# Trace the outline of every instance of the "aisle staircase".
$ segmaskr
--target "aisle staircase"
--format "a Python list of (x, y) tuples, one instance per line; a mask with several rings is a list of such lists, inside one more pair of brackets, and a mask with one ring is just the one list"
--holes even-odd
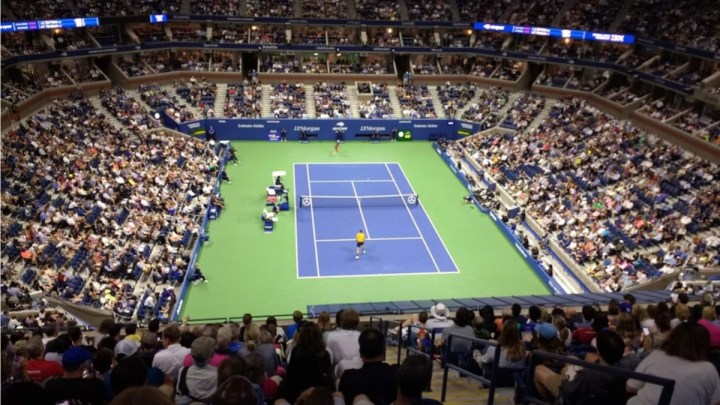
[(307, 118), (317, 118), (316, 108), (314, 96), (314, 86), (311, 84), (304, 85), (305, 89), (305, 98), (306, 104), (305, 111), (306, 109)]
[(227, 82), (222, 82), (217, 84), (217, 88), (215, 100), (214, 105), (214, 113), (216, 118), (224, 118), (224, 107), (226, 103), (227, 93)]
[(442, 101), (441, 101), (437, 90), (437, 86), (433, 85), (427, 85), (428, 88), (437, 118), (445, 118), (447, 117), (446, 113), (443, 108)]
[(127, 89), (125, 91), (128, 95), (129, 96), (135, 99), (148, 113), (152, 115), (155, 113), (155, 109), (148, 104), (146, 102), (142, 100), (139, 90), (135, 90)]
[(348, 100), (349, 103), (350, 115), (351, 118), (360, 118), (358, 100), (357, 87), (354, 85), (346, 85), (345, 87)]
[(96, 111), (100, 112), (105, 115), (109, 123), (110, 123), (116, 128), (124, 128), (124, 126), (115, 116), (115, 115), (108, 110), (103, 106), (101, 101), (98, 96), (90, 97), (90, 101), (96, 110)]
[[(444, 405), (486, 405), (487, 401), (489, 390), (485, 388), (480, 388), (480, 382), (469, 378), (458, 378), (458, 372), (450, 371), (448, 377), (447, 392)], [(442, 381), (443, 373), (439, 360), (433, 361), (433, 370), (431, 382), (431, 391), (423, 393), (423, 398), (428, 398), (440, 401), (442, 390)], [(510, 388), (497, 388), (493, 404), (500, 405), (512, 405), (514, 391)], [(402, 351), (401, 358), (401, 362), (406, 358), (405, 349), (400, 349), (396, 346), (388, 346), (386, 352), (386, 362), (389, 364), (397, 364), (397, 354), (398, 350)]]
[(272, 93), (272, 86), (267, 84), (263, 84), (261, 94), (261, 103), (262, 107), (261, 110), (261, 114), (263, 118), (273, 118), (273, 116), (270, 97)]
[(396, 91), (397, 87), (393, 85), (388, 86), (388, 91), (391, 105), (393, 109), (393, 113), (392, 118), (402, 118), (402, 108)]
[(621, 8), (613, 21), (608, 29), (608, 32), (617, 32), (617, 31), (624, 20), (627, 14), (633, 5), (636, 0), (628, 0), (623, 3)]
[(535, 117), (528, 127), (528, 130), (537, 129), (542, 123), (546, 122), (550, 112), (552, 108), (556, 103), (556, 101), (551, 99), (546, 99), (545, 104), (543, 108), (539, 114)]
[(479, 88), (476, 92), (475, 96), (471, 98), (471, 100), (466, 103), (465, 106), (459, 109), (458, 110), (456, 114), (456, 118), (461, 119), (461, 118), (465, 112), (467, 110), (472, 106), (479, 101), (480, 98), (482, 93), (487, 90)]

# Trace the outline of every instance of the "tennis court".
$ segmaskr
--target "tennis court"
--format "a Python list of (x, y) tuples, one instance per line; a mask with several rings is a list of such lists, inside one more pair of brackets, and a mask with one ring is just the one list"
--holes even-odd
[[(356, 142), (345, 144), (340, 154), (333, 155), (333, 144), (322, 142), (309, 143), (234, 142), (241, 163), (226, 168), (233, 184), (223, 183), (220, 190), (226, 203), (219, 218), (209, 224), (210, 239), (202, 247), (198, 263), (209, 282), (191, 286), (181, 313), (195, 320), (228, 317), (240, 318), (245, 311), (257, 316), (290, 314), (297, 309), (305, 311), (308, 305), (415, 300), (513, 295), (546, 294), (548, 290), (517, 250), (499, 231), (490, 217), (461, 201), (468, 192), (428, 142), (375, 144)], [(431, 241), (426, 229), (436, 229), (456, 265), (456, 273), (441, 273), (434, 270), (418, 274), (419, 261), (414, 258), (403, 266), (406, 272), (364, 277), (350, 274), (349, 265), (359, 269), (375, 260), (392, 260), (393, 254), (424, 252), (425, 247), (408, 249), (388, 255), (377, 251), (384, 249), (377, 241), (368, 240), (368, 254), (355, 262), (353, 239), (362, 222), (358, 209), (354, 209), (355, 223), (337, 229), (320, 222), (329, 222), (336, 208), (314, 208), (316, 231), (327, 232), (316, 239), (347, 239), (347, 242), (321, 243), (338, 251), (338, 259), (347, 263), (335, 270), (321, 262), (321, 277), (317, 277), (314, 258), (309, 262), (313, 277), (298, 277), (299, 256), (312, 249), (311, 231), (302, 231), (297, 227), (295, 214), (304, 215), (311, 210), (297, 207), (301, 181), (294, 177), (301, 175), (293, 166), (312, 162), (310, 176), (304, 176), (305, 191), (319, 192), (354, 196), (349, 180), (387, 180), (389, 175), (380, 176), (365, 174), (360, 178), (338, 174), (359, 162), (374, 163), (381, 173), (387, 162), (396, 162), (403, 176), (395, 175), (395, 182), (403, 193), (411, 190), (417, 193), (420, 206), (410, 206), (416, 221), (426, 212), (433, 224), (419, 226), (426, 241)], [(281, 212), (273, 233), (265, 233), (259, 217), (265, 203), (271, 172), (284, 169), (287, 173), (284, 179), (292, 197), (291, 210)], [(385, 219), (374, 218), (374, 210), (363, 210), (371, 238), (416, 236), (406, 207), (398, 207), (397, 211), (405, 216), (404, 221), (394, 220), (391, 230), (385, 228)], [(399, 194), (392, 186), (375, 186), (356, 181), (355, 185), (358, 195)], [(308, 180), (341, 180), (347, 184), (328, 190), (306, 186)], [(310, 248), (298, 249), (298, 239), (310, 241)], [(321, 174), (314, 171), (323, 164), (333, 169)], [(433, 253), (443, 251), (440, 242), (430, 248)]]
[[(383, 275), (457, 273), (458, 269), (399, 163), (295, 163), (294, 168), (295, 189), (298, 199), (296, 214), (297, 240), (297, 278), (322, 277), (378, 276)], [(360, 228), (365, 232), (367, 254), (362, 255), (361, 260), (355, 260), (355, 234)]]

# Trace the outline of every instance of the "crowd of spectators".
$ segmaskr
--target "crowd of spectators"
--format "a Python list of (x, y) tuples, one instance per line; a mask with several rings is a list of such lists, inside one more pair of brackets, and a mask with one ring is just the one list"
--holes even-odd
[(296, 60), (292, 59), (270, 59), (270, 58), (262, 62), (262, 71), (269, 73), (283, 73), (300, 72), (301, 66), (300, 62)]
[(15, 17), (21, 21), (41, 19), (48, 19), (62, 17), (74, 17), (76, 16), (70, 2), (59, 0), (46, 0), (34, 1), (30, 3), (19, 0), (14, 0), (7, 3)]
[(155, 24), (136, 24), (134, 25), (129, 25), (129, 29), (137, 35), (138, 39), (141, 43), (160, 42), (170, 41), (163, 26)]
[(119, 59), (116, 63), (123, 73), (129, 77), (134, 77), (155, 74), (152, 68), (151, 68), (141, 59), (137, 60), (137, 61), (125, 58)]
[(260, 118), (262, 109), (262, 88), (260, 82), (250, 83), (247, 79), (242, 83), (230, 83), (227, 85), (226, 100), (226, 104), (224, 108), (224, 118)]
[(98, 96), (104, 108), (108, 110), (113, 116), (124, 125), (134, 130), (145, 131), (154, 127), (154, 121), (148, 118), (148, 111), (135, 99), (131, 96), (121, 87), (106, 90), (101, 89)]
[(42, 39), (26, 32), (10, 32), (6, 33), (2, 33), (2, 57), (4, 57), (27, 55), (49, 52), (50, 50)]
[(417, 85), (410, 83), (398, 84), (396, 91), (401, 107), (401, 113), (403, 118), (437, 118), (437, 116), (429, 90), (426, 85)]
[(347, 18), (348, 12), (348, 5), (347, 0), (304, 0), (302, 4), (303, 10), (303, 17), (312, 18), (321, 18), (338, 19)]
[(357, 45), (361, 44), (357, 30), (353, 28), (341, 27), (329, 27), (327, 30), (327, 37), (328, 45)]
[(247, 16), (254, 17), (280, 17), (289, 18), (294, 16), (294, 0), (279, 0), (270, 2), (265, 0), (249, 0), (247, 3)]
[(535, 80), (534, 84), (541, 85), (564, 88), (568, 82), (573, 77), (574, 71), (571, 67), (554, 67), (548, 66)]
[[(717, 6), (712, 0), (705, 0), (699, 1), (685, 0), (667, 3), (651, 0), (639, 0), (634, 2), (619, 28), (620, 32), (634, 33), (641, 36), (666, 40), (680, 45), (694, 47), (716, 53), (720, 48), (720, 35), (715, 27), (718, 15)], [(686, 21), (688, 24), (678, 24), (679, 21)]]
[(287, 43), (288, 41), (284, 27), (270, 26), (265, 25), (261, 26), (254, 26), (251, 30), (250, 37), (251, 43), (256, 43), (265, 45), (282, 44)]
[(152, 52), (154, 53), (143, 54), (139, 59), (143, 61), (157, 72), (160, 73), (166, 73), (172, 71), (172, 67), (173, 65), (170, 52)]
[(324, 83), (315, 83), (313, 87), (314, 92), (316, 116), (319, 118), (350, 118), (350, 104), (344, 82), (340, 84), (334, 83)]
[(402, 40), (402, 45), (408, 47), (431, 47), (440, 45), (435, 41), (433, 30), (428, 30), (414, 29), (412, 30), (404, 30), (401, 32)]
[(375, 20), (400, 20), (399, 6), (399, 2), (391, 2), (379, 0), (355, 0), (357, 12), (360, 19)]
[(572, 89), (578, 89), (591, 92), (596, 89), (608, 79), (611, 73), (608, 71), (593, 70), (589, 71), (576, 71), (574, 75), (567, 84), (566, 87)]
[[(591, 31), (598, 30), (607, 30), (618, 16), (618, 14), (625, 0), (593, 0), (580, 3), (576, 3), (561, 17), (559, 27), (578, 29)], [(628, 31), (619, 31), (623, 33)]]
[(485, 49), (502, 50), (504, 44), (508, 38), (508, 36), (497, 33), (493, 33), (485, 32), (479, 31), (481, 32), (476, 32), (476, 38), (475, 42), (473, 46), (480, 49)]
[(286, 82), (282, 82), (272, 86), (272, 92), (270, 96), (270, 100), (272, 113), (275, 118), (306, 118), (306, 104), (305, 85), (301, 83), (295, 84), (290, 84)]
[(212, 32), (212, 41), (222, 44), (240, 44), (248, 42), (248, 33), (251, 28), (246, 26), (214, 25)]
[(520, 4), (511, 11), (508, 21), (513, 24), (523, 26), (549, 27), (557, 16), (565, 3), (552, 0), (536, 0)]
[(139, 0), (131, 0), (120, 2), (106, 2), (95, 0), (76, 0), (72, 2), (80, 13), (74, 14), (69, 17), (82, 16), (121, 16), (159, 14), (176, 14), (180, 12), (180, 1), (176, 0), (149, 1)]
[(434, 57), (429, 57), (427, 58), (418, 58), (412, 65), (412, 67), (414, 74), (423, 75), (433, 75), (440, 74), (440, 69), (438, 64)]
[(181, 84), (176, 87), (176, 93), (189, 103), (190, 105), (199, 109), (207, 116), (211, 116), (214, 114), (213, 109), (217, 90), (217, 86), (215, 83), (209, 82), (202, 76), (199, 80), (192, 75), (188, 82)]
[(349, 60), (339, 59), (330, 63), (330, 73), (346, 73), (369, 74), (388, 74), (388, 69), (383, 60), (379, 59), (374, 61), (370, 61), (354, 63)]
[(720, 190), (713, 180), (719, 173), (717, 167), (685, 153), (676, 146), (665, 143), (593, 108), (580, 99), (567, 98), (554, 105), (545, 121), (536, 129), (519, 132), (513, 136), (495, 136), (465, 140), (461, 142), (489, 175), (505, 186), (523, 208), (572, 256), (605, 291), (616, 291), (683, 267), (690, 256), (697, 255), (699, 264), (705, 265), (717, 259), (707, 247), (708, 236), (698, 234), (718, 225), (716, 217)]
[(481, 77), (491, 77), (498, 67), (498, 62), (492, 59), (485, 59), (477, 58), (474, 63), (470, 72), (470, 75)]
[(492, 116), (496, 117), (490, 121), (495, 122), (499, 121), (497, 115), (502, 108), (506, 105), (509, 99), (509, 92), (498, 87), (490, 87), (489, 89), (481, 92), (477, 100), (470, 104), (463, 114), (462, 119), (483, 123)]
[(504, 120), (501, 125), (506, 128), (518, 130), (523, 130), (529, 127), (545, 106), (546, 99), (542, 96), (536, 96), (529, 93), (525, 93), (514, 100)]
[(300, 64), (300, 70), (302, 73), (317, 74), (324, 74), (329, 72), (327, 60), (322, 60), (318, 58), (309, 58), (301, 61)]
[(454, 119), (459, 110), (463, 109), (475, 96), (477, 89), (476, 85), (472, 83), (451, 84), (449, 81), (447, 83), (437, 86), (437, 92), (443, 108), (447, 117)]
[(456, 0), (457, 5), (461, 21), (478, 21), (499, 22), (503, 20), (503, 16), (507, 8), (512, 4), (512, 0), (503, 0), (499, 1), (489, 0)]
[(173, 62), (172, 68), (175, 70), (202, 71), (209, 71), (209, 63), (204, 52), (200, 51), (192, 51), (186, 51), (178, 52)]
[(371, 28), (367, 30), (368, 40), (371, 45), (380, 46), (400, 46), (401, 42), (400, 37), (394, 29), (390, 28), (385, 29), (381, 28)]
[(141, 99), (151, 107), (156, 110), (161, 110), (166, 112), (170, 116), (178, 122), (184, 122), (196, 119), (195, 114), (185, 105), (181, 104), (180, 100), (167, 89), (157, 85), (146, 85), (144, 84), (139, 86), (139, 91), (141, 95)]
[(325, 30), (319, 27), (302, 27), (293, 31), (292, 42), (296, 44), (309, 45), (326, 45), (327, 42)]
[(79, 30), (59, 30), (53, 31), (51, 37), (53, 44), (55, 50), (59, 52), (69, 51), (73, 51), (81, 49), (96, 47), (83, 28)]
[(676, 108), (671, 105), (664, 100), (660, 98), (649, 102), (637, 111), (647, 115), (648, 115), (654, 119), (660, 121), (664, 121), (669, 119), (679, 112)]
[[(198, 216), (188, 209), (210, 193), (207, 166), (215, 160), (213, 152), (202, 143), (165, 134), (147, 133), (141, 131), (148, 123), (141, 106), (121, 91), (111, 90), (100, 94), (102, 105), (119, 119), (128, 124), (130, 132), (115, 128), (78, 92), (62, 100), (55, 100), (2, 137), (6, 154), (3, 160), (3, 221), (7, 231), (3, 233), (3, 255), (21, 271), (19, 281), (34, 291), (110, 310), (138, 302), (133, 287), (144, 271), (171, 269), (183, 259), (167, 252), (177, 252), (176, 232), (196, 232)], [(149, 253), (153, 247), (164, 252), (165, 261), (152, 260)], [(165, 303), (153, 309), (157, 316), (169, 306)]]
[(170, 29), (173, 41), (184, 42), (205, 42), (208, 38), (208, 30), (203, 24), (193, 23), (183, 23), (179, 24), (170, 24)]
[(6, 82), (2, 84), (1, 92), (1, 96), (2, 100), (6, 101), (14, 105), (21, 102), (29, 97), (30, 95), (14, 87), (14, 83), (12, 82)]
[[(379, 118), (382, 119), (388, 119), (393, 117), (393, 109), (390, 100), (389, 90), (386, 84), (382, 83), (374, 83), (371, 89), (366, 90), (371, 90), (372, 98), (369, 100), (363, 100), (358, 102), (358, 106), (360, 118), (373, 119)], [(362, 92), (360, 88), (358, 90), (361, 94)]]
[(191, 2), (191, 14), (196, 15), (239, 15), (239, 2), (232, 0), (197, 0)]
[(471, 36), (470, 32), (464, 31), (446, 31), (441, 34), (440, 42), (442, 47), (470, 47)]
[(446, 1), (440, 0), (423, 1), (417, 0), (409, 0), (406, 1), (409, 19), (413, 21), (451, 21), (452, 19), (450, 8), (450, 3)]
[(498, 67), (494, 72), (491, 77), (502, 80), (511, 81), (515, 81), (519, 78), (522, 73), (525, 66), (523, 62), (518, 62), (503, 60)]

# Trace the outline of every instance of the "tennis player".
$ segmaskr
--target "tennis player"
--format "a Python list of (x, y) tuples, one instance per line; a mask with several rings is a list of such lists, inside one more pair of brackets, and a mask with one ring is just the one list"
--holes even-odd
[(339, 139), (337, 140), (335, 145), (333, 154), (335, 155), (339, 153), (340, 147), (340, 143), (341, 143)]
[(356, 254), (355, 259), (359, 259), (361, 250), (364, 255), (366, 252), (365, 247), (364, 249), (365, 236), (362, 230), (358, 230), (360, 231), (356, 234)]

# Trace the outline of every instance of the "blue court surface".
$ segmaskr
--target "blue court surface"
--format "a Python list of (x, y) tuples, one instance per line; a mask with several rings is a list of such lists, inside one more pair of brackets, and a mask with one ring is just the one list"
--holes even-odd
[[(412, 187), (398, 163), (350, 163), (346, 164), (296, 163), (294, 167), (295, 191), (297, 202), (295, 210), (298, 278), (436, 274), (459, 273), (458, 269), (440, 237)], [(355, 259), (355, 235), (361, 228), (366, 234), (366, 254), (362, 254), (359, 260)]]

